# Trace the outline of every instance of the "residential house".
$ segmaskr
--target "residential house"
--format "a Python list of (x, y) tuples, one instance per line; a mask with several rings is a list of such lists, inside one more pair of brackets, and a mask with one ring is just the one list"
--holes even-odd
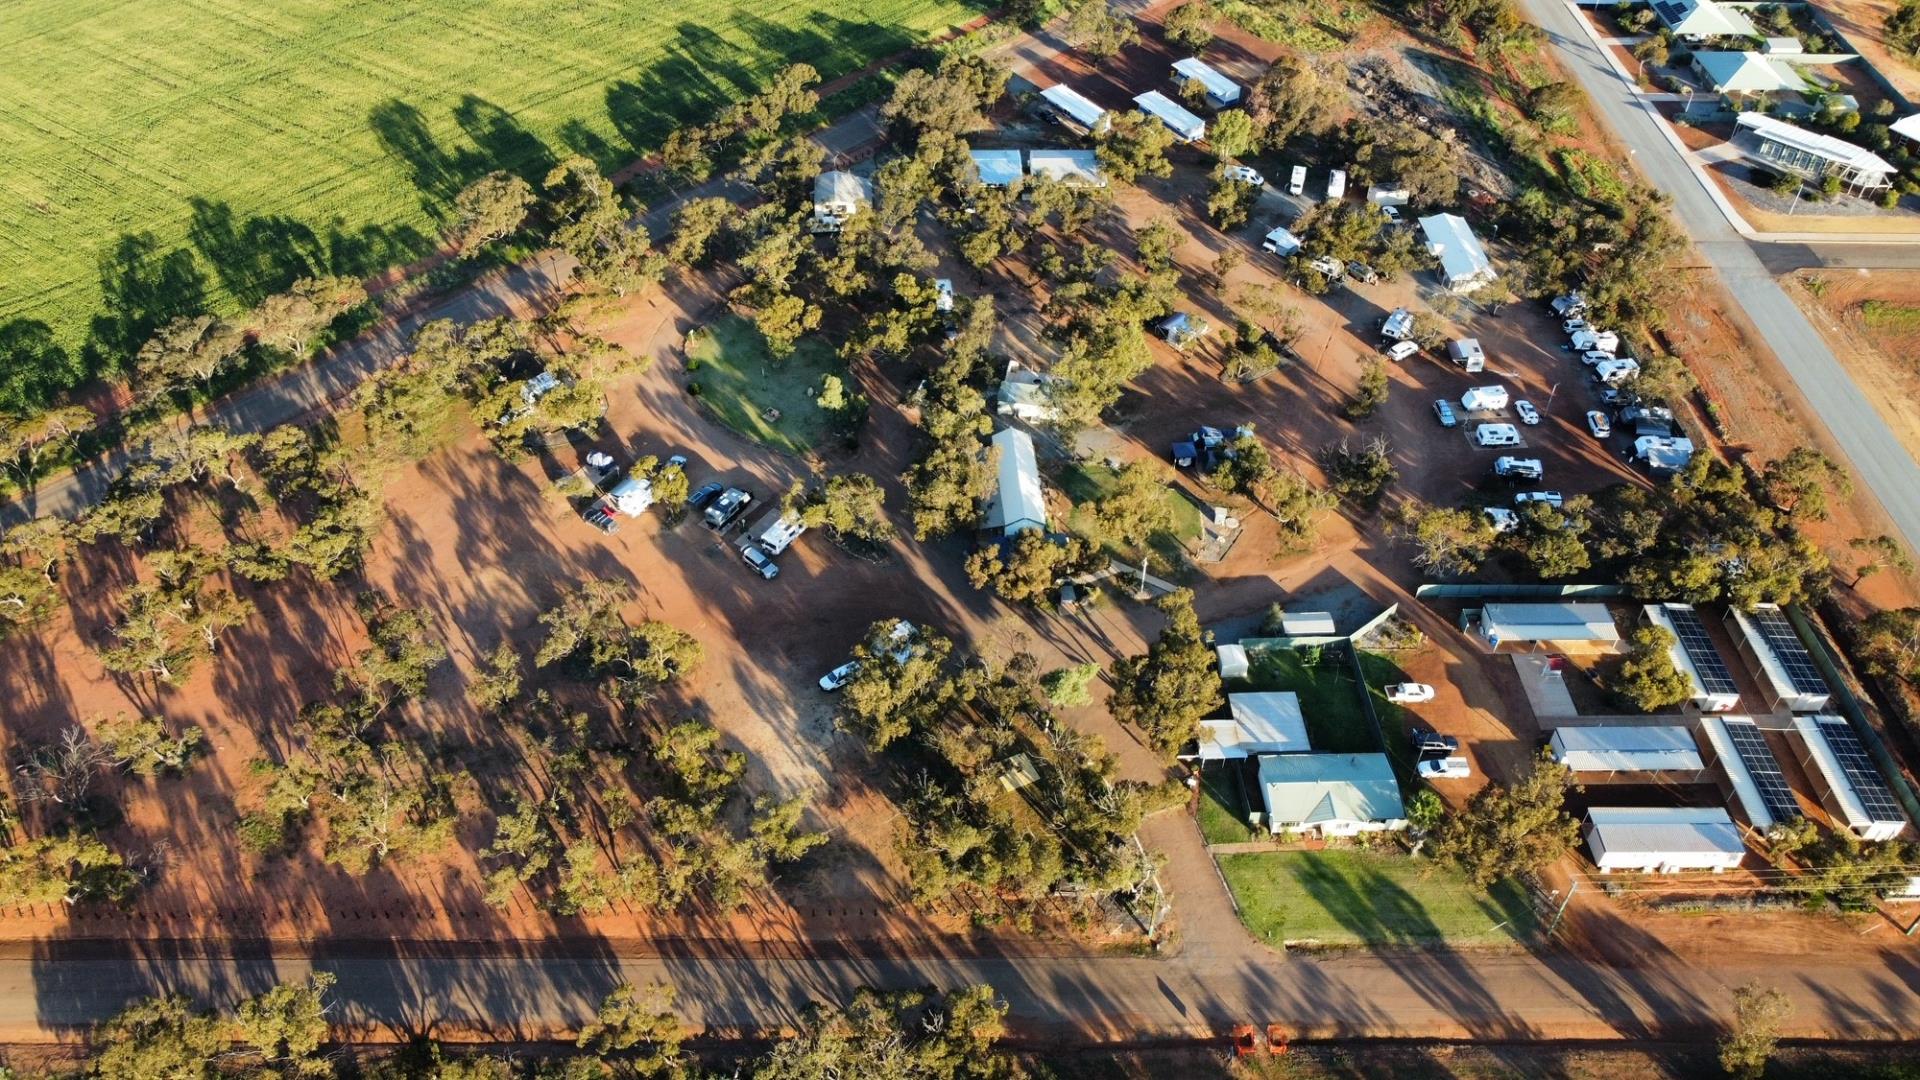
[(1742, 112), (1736, 118), (1736, 130), (1728, 143), (1748, 162), (1817, 182), (1837, 176), (1844, 190), (1855, 195), (1888, 188), (1897, 168), (1875, 153), (1826, 134), (1811, 131), (1758, 112)]
[(1000, 188), (1008, 187), (1022, 179), (1024, 172), (1022, 151), (1017, 149), (971, 149), (969, 153), (977, 179), (984, 186)]
[(1802, 90), (1807, 84), (1806, 79), (1792, 65), (1759, 52), (1747, 51), (1738, 52), (1703, 51), (1692, 53), (1692, 68), (1705, 84), (1717, 93), (1737, 97)]
[(1663, 25), (1676, 37), (1692, 41), (1715, 37), (1760, 37), (1759, 32), (1745, 13), (1735, 7), (1710, 0), (1655, 0), (1653, 10)]
[(812, 232), (835, 232), (859, 210), (873, 203), (873, 187), (871, 181), (850, 172), (836, 170), (823, 173), (817, 178), (814, 191)]
[(1104, 188), (1107, 183), (1094, 150), (1032, 150), (1027, 152), (1027, 171), (1030, 176), (1047, 180)]
[(1382, 753), (1357, 754), (1300, 753), (1264, 755), (1258, 759), (1257, 776), (1270, 832), (1316, 834), (1322, 837), (1352, 836), (1360, 833), (1403, 830), (1408, 825), (1399, 786), (1389, 759)]

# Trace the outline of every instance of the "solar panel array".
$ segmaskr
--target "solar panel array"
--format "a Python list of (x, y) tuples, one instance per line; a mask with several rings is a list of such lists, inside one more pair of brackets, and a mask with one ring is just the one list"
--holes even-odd
[(1804, 694), (1828, 694), (1830, 689), (1785, 614), (1780, 609), (1756, 609), (1749, 617), (1761, 633), (1792, 685), (1794, 692)]
[(1783, 823), (1804, 816), (1782, 773), (1777, 760), (1756, 724), (1749, 720), (1727, 719), (1724, 728), (1734, 749), (1750, 776), (1767, 811), (1775, 821)]
[(1668, 607), (1663, 610), (1673, 627), (1676, 637), (1695, 669), (1706, 692), (1714, 695), (1739, 693), (1737, 687), (1721, 655), (1714, 646), (1697, 611), (1689, 607)]
[(1818, 717), (1816, 722), (1829, 747), (1842, 769), (1858, 800), (1871, 818), (1876, 822), (1905, 821), (1905, 817), (1882, 777), (1854, 732), (1845, 719), (1833, 717)]

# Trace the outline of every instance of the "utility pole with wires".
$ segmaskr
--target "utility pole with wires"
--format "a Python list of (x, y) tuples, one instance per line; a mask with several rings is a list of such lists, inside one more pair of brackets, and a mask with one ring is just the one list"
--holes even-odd
[(1580, 879), (1577, 875), (1570, 877), (1567, 892), (1544, 935), (1551, 938), (1559, 925), (1566, 909), (1577, 890)]

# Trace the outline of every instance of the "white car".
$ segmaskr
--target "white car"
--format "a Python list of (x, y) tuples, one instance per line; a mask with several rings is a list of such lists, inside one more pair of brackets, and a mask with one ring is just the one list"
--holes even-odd
[(1409, 340), (1396, 341), (1386, 349), (1385, 354), (1389, 360), (1397, 362), (1408, 358), (1420, 351), (1419, 343)]
[(1602, 363), (1614, 361), (1618, 358), (1614, 353), (1600, 350), (1593, 350), (1581, 353), (1581, 361), (1584, 365), (1593, 366)]
[(1232, 181), (1242, 183), (1261, 188), (1265, 183), (1263, 175), (1251, 167), (1243, 165), (1237, 165), (1228, 168), (1225, 173), (1225, 179)]
[(764, 579), (771, 580), (778, 576), (779, 569), (776, 563), (759, 546), (751, 544), (741, 549), (742, 559), (748, 567)]
[(1493, 531), (1497, 534), (1503, 534), (1511, 532), (1518, 528), (1520, 523), (1518, 515), (1512, 510), (1500, 507), (1486, 507), (1483, 511)]
[(1423, 683), (1388, 684), (1382, 691), (1389, 702), (1397, 704), (1409, 704), (1429, 702), (1435, 699), (1436, 693), (1432, 686)]
[(860, 661), (850, 660), (820, 678), (817, 682), (823, 691), (831, 692), (840, 690), (851, 681), (860, 670)]
[(1537, 408), (1528, 400), (1522, 399), (1514, 402), (1514, 410), (1523, 424), (1530, 426), (1538, 426), (1542, 420)]
[(1516, 505), (1523, 506), (1534, 502), (1544, 503), (1558, 509), (1563, 505), (1564, 500), (1562, 494), (1557, 491), (1535, 491), (1533, 492), (1522, 492), (1515, 495), (1514, 501)]
[(1569, 336), (1580, 333), (1592, 331), (1594, 327), (1584, 319), (1574, 318), (1563, 321), (1563, 331)]
[(1471, 777), (1472, 773), (1468, 759), (1462, 755), (1437, 759), (1420, 760), (1416, 770), (1423, 779), (1462, 779)]
[(1611, 424), (1605, 413), (1597, 410), (1591, 410), (1586, 413), (1586, 423), (1594, 437), (1603, 439), (1611, 436)]

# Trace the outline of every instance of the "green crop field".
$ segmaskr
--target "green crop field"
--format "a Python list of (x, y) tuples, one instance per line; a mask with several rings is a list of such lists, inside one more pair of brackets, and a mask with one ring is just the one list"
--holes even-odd
[(121, 362), (165, 317), (198, 310), (235, 311), (315, 271), (363, 274), (429, 252), (450, 200), (466, 182), (492, 168), (508, 168), (536, 179), (561, 155), (584, 152), (610, 171), (656, 145), (677, 120), (706, 118), (723, 103), (752, 92), (785, 63), (806, 60), (831, 79), (979, 15), (978, 0), (717, 0), (692, 6), (656, 0), (305, 0), (26, 0), (0, 21), (0, 410), (36, 401)]

